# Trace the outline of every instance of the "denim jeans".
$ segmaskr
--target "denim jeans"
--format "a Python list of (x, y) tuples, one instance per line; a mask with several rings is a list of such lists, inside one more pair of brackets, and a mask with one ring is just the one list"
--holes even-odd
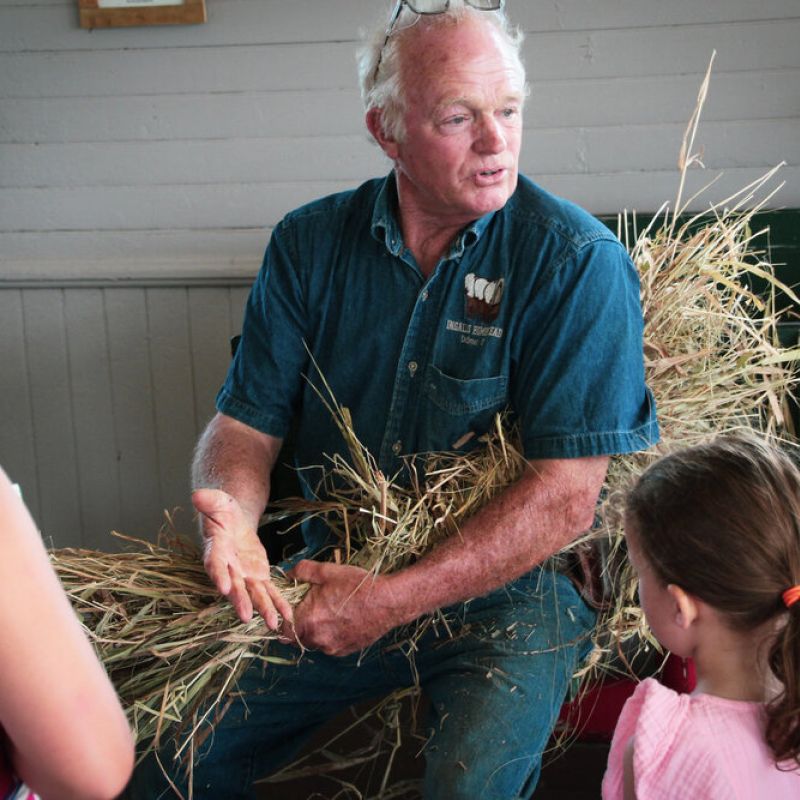
[[(315, 729), (348, 706), (414, 684), (415, 672), (430, 701), (424, 787), (425, 800), (501, 800), (530, 797), (538, 781), (541, 760), (575, 667), (590, 649), (589, 636), (596, 617), (565, 576), (546, 569), (537, 569), (492, 594), (447, 609), (453, 638), (429, 629), (420, 641), (412, 664), (390, 634), (363, 653), (339, 659), (310, 651), (294, 666), (252, 667), (239, 683), (244, 699), (235, 701), (195, 759), (193, 789), (195, 800), (254, 798), (251, 782), (272, 773), (295, 757)], [(126, 796), (135, 800), (155, 800), (174, 796), (152, 757), (138, 767)], [(270, 643), (271, 655), (296, 655), (296, 649)], [(172, 776), (186, 797), (186, 784)], [(162, 753), (162, 763), (169, 763), (169, 753)]]

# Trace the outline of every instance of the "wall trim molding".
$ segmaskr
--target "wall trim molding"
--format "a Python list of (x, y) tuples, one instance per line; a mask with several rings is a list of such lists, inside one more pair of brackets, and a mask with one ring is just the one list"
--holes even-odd
[(132, 287), (221, 286), (251, 285), (260, 267), (260, 260), (246, 259), (212, 259), (207, 257), (146, 260), (129, 258), (101, 260), (0, 260), (0, 289)]
[[(0, 289), (75, 288), (234, 287), (251, 285), (260, 267), (260, 259), (246, 258), (217, 259), (205, 256), (200, 258), (182, 257), (147, 260), (131, 258), (116, 258), (105, 260), (89, 260), (71, 259), (42, 261), (22, 259), (0, 260)], [(800, 284), (800, 208), (758, 212), (753, 219), (753, 230), (769, 228), (769, 245), (779, 278), (792, 285)], [(597, 215), (616, 234), (618, 217), (611, 215)], [(641, 213), (637, 215), (640, 229), (652, 215)]]
[(10, 279), (0, 278), (0, 290), (73, 289), (102, 289), (113, 288), (126, 289), (149, 288), (217, 288), (250, 287), (254, 281), (255, 273), (245, 276), (207, 277), (131, 278), (75, 278), (59, 279), (46, 277), (33, 279)]

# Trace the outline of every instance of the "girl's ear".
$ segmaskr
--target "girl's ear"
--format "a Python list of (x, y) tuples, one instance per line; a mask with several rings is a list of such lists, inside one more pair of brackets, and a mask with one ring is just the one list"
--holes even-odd
[(382, 117), (382, 110), (378, 108), (371, 108), (366, 115), (366, 125), (369, 131), (377, 143), (388, 157), (394, 161), (397, 157), (398, 153), (396, 140), (386, 135), (383, 124)]
[(694, 622), (698, 615), (699, 608), (696, 599), (680, 587), (674, 584), (668, 584), (666, 588), (673, 604), (673, 614), (674, 622), (681, 628), (685, 630)]

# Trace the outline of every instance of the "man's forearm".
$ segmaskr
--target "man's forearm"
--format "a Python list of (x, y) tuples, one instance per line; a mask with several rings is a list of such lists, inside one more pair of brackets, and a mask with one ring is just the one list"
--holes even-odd
[(281, 447), (281, 440), (261, 433), (227, 416), (219, 414), (212, 419), (197, 444), (192, 465), (192, 489), (211, 488), (220, 489), (235, 497), (242, 509), (256, 526), (269, 498), (270, 484), (270, 473)]
[(460, 536), (453, 536), (411, 567), (389, 576), (376, 588), (382, 596), (377, 602), (391, 606), (396, 625), (407, 623), (423, 614), (469, 598), (483, 595), (517, 578), (561, 549), (592, 524), (597, 499), (607, 469), (607, 457), (537, 462), (536, 468), (502, 493), (463, 525)]

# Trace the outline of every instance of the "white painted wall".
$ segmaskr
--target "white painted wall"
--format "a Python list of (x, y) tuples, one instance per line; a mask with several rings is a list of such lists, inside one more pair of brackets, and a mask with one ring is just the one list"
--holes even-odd
[[(58, 546), (112, 547), (107, 534), (113, 528), (142, 536), (155, 535), (164, 508), (187, 503), (187, 468), (195, 438), (209, 416), (228, 361), (228, 337), (238, 330), (246, 285), (257, 269), (272, 225), (291, 207), (385, 171), (388, 166), (364, 133), (353, 58), (359, 28), (389, 3), (377, 0), (207, 0), (208, 23), (196, 26), (84, 31), (77, 26), (77, 0), (0, 0), (0, 463), (19, 482), (43, 532)], [(523, 171), (599, 214), (653, 210), (675, 195), (677, 151), (712, 49), (719, 53), (699, 136), (709, 170), (693, 177), (693, 186), (725, 170), (714, 192), (718, 199), (785, 159), (787, 184), (771, 205), (800, 208), (800, 0), (507, 0), (511, 15), (526, 31), (525, 55), (533, 92), (527, 111)]]
[[(0, 250), (3, 278), (176, 277), (251, 275), (258, 265), (269, 230), (285, 211), (320, 194), (348, 187), (387, 168), (382, 157), (364, 134), (353, 56), (360, 24), (375, 19), (388, 2), (376, 0), (209, 0), (206, 25), (86, 31), (77, 27), (77, 0), (0, 0)], [(653, 209), (674, 196), (676, 152), (712, 49), (719, 52), (700, 136), (710, 170), (725, 169), (718, 198), (784, 159), (787, 185), (775, 204), (800, 207), (800, 46), (800, 0), (536, 0), (508, 0), (509, 12), (527, 33), (525, 51), (533, 92), (527, 114), (522, 169), (547, 187), (599, 213)]]

